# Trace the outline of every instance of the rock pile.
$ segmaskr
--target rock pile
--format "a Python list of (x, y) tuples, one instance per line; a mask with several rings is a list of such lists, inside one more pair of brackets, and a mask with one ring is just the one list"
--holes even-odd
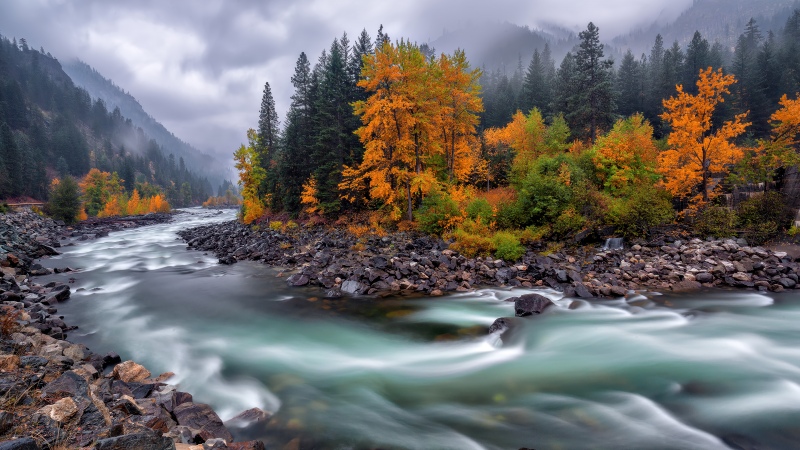
[(649, 246), (635, 245), (627, 249), (607, 250), (586, 247), (543, 255), (530, 251), (519, 261), (512, 264), (502, 260), (488, 257), (467, 258), (448, 248), (446, 242), (423, 235), (403, 232), (384, 237), (372, 237), (361, 241), (341, 230), (306, 229), (288, 233), (271, 230), (258, 230), (233, 221), (180, 231), (179, 235), (194, 249), (213, 252), (222, 263), (230, 264), (240, 260), (255, 260), (294, 271), (286, 280), (292, 286), (312, 285), (324, 288), (328, 297), (336, 297), (343, 294), (370, 295), (405, 292), (419, 292), (435, 296), (447, 291), (464, 291), (483, 286), (548, 286), (564, 292), (566, 296), (583, 298), (624, 296), (631, 290), (689, 290), (711, 287), (749, 288), (774, 291), (799, 288), (800, 264), (783, 252), (773, 252), (760, 247), (751, 247), (741, 240), (700, 240), (661, 242)]

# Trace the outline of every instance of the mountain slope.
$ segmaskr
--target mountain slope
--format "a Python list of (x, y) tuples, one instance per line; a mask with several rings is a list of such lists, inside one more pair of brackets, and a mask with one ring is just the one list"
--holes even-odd
[(202, 152), (174, 135), (159, 122), (145, 111), (141, 105), (130, 93), (126, 92), (86, 63), (77, 59), (73, 59), (63, 64), (63, 68), (75, 84), (85, 89), (93, 99), (102, 99), (110, 111), (118, 107), (122, 115), (130, 119), (135, 126), (142, 128), (145, 133), (154, 139), (164, 148), (166, 152), (174, 154), (176, 159), (183, 158), (187, 167), (209, 178), (214, 185), (219, 184), (227, 174), (220, 174), (214, 169), (227, 166), (220, 163), (212, 156)]
[(666, 47), (677, 41), (684, 48), (690, 42), (695, 31), (699, 31), (711, 43), (717, 41), (726, 49), (732, 50), (750, 18), (754, 18), (765, 36), (768, 30), (777, 31), (783, 27), (794, 9), (800, 8), (800, 0), (695, 0), (692, 6), (681, 14), (674, 22), (663, 24), (654, 24), (648, 28), (634, 31), (627, 35), (615, 37), (611, 44), (622, 49), (630, 48), (634, 54), (649, 53), (657, 34), (661, 34)]

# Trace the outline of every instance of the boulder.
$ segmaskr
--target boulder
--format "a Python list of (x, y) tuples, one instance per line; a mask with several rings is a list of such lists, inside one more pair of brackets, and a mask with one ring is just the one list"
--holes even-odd
[(174, 441), (155, 432), (140, 432), (100, 440), (96, 442), (94, 450), (120, 450), (137, 449), (160, 450), (175, 450)]
[(712, 274), (707, 272), (702, 272), (695, 275), (695, 280), (700, 283), (707, 283), (711, 282), (715, 279), (714, 278)]
[(198, 403), (185, 403), (175, 407), (173, 413), (179, 425), (188, 427), (197, 430), (199, 435), (205, 440), (213, 438), (221, 438), (229, 442), (234, 441), (232, 436), (218, 416), (209, 405)]
[(127, 383), (132, 382), (140, 382), (150, 377), (151, 373), (147, 369), (131, 360), (123, 362), (114, 367), (112, 377)]
[(65, 372), (55, 380), (47, 384), (42, 390), (42, 396), (47, 397), (59, 398), (68, 397), (77, 397), (83, 399), (88, 397), (88, 384), (86, 380), (74, 371), (70, 370)]
[(261, 441), (245, 441), (247, 442), (232, 443), (228, 443), (227, 446), (228, 450), (265, 450), (265, 444)]
[(363, 284), (357, 281), (353, 280), (348, 280), (343, 282), (341, 288), (340, 288), (342, 292), (345, 292), (353, 295), (361, 293), (365, 288)]
[(577, 282), (574, 287), (575, 288), (575, 292), (579, 298), (594, 298), (595, 296), (594, 294), (590, 292), (586, 286), (583, 283)]
[(0, 441), (0, 450), (40, 450), (39, 445), (32, 438), (26, 437), (4, 441)]
[(271, 415), (259, 408), (251, 408), (237, 415), (225, 423), (226, 426), (230, 426), (243, 428), (251, 424), (266, 421)]
[(74, 400), (70, 397), (66, 397), (50, 405), (47, 405), (39, 409), (36, 413), (48, 417), (56, 422), (63, 423), (67, 421), (71, 418), (78, 412), (78, 408)]
[(675, 283), (671, 285), (671, 289), (675, 292), (688, 292), (698, 290), (702, 288), (701, 282), (696, 281), (684, 280)]
[(297, 273), (291, 276), (287, 279), (287, 283), (291, 286), (298, 287), (304, 286), (308, 284), (310, 280), (306, 275)]
[(548, 298), (538, 294), (533, 293), (509, 299), (506, 301), (514, 301), (515, 305), (515, 315), (519, 317), (528, 316), (534, 314), (540, 314), (547, 308), (553, 305), (553, 302)]

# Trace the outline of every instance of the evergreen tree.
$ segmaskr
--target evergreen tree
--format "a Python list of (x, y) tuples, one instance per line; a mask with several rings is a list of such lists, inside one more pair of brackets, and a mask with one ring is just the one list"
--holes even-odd
[(353, 112), (350, 105), (353, 88), (350, 83), (344, 49), (348, 45), (345, 35), (341, 41), (334, 41), (319, 73), (320, 79), (315, 111), (316, 133), (313, 150), (314, 177), (316, 181), (316, 196), (319, 201), (319, 207), (323, 214), (338, 211), (340, 206), (338, 187), (341, 180), (342, 164), (352, 164), (351, 157), (352, 153), (350, 137), (356, 129), (351, 129)]
[(9, 184), (5, 195), (9, 195), (16, 196), (21, 194), (23, 186), (22, 173), (22, 163), (20, 154), (12, 131), (6, 122), (0, 125), (0, 150), (8, 176), (8, 180)]
[(291, 81), (295, 89), (287, 116), (283, 139), (282, 151), (278, 161), (278, 170), (279, 178), (273, 200), (275, 207), (296, 213), (301, 210), (300, 195), (303, 184), (308, 178), (311, 172), (312, 118), (315, 89), (310, 64), (305, 53), (300, 53)]
[(577, 100), (574, 94), (578, 86), (578, 79), (575, 59), (571, 52), (568, 52), (562, 60), (558, 70), (555, 85), (556, 91), (553, 110), (557, 113), (564, 115), (575, 109), (575, 102)]
[(75, 222), (81, 206), (80, 199), (80, 191), (78, 185), (74, 179), (69, 176), (64, 176), (54, 188), (51, 193), (48, 205), (48, 211), (55, 219), (64, 221), (65, 223), (70, 224)]
[(574, 110), (566, 112), (566, 117), (571, 129), (578, 135), (595, 142), (598, 132), (611, 126), (614, 118), (613, 112), (614, 108), (613, 90), (611, 77), (613, 62), (609, 60), (603, 60), (603, 46), (600, 42), (598, 28), (590, 21), (586, 30), (578, 34), (581, 42), (575, 56), (576, 80), (577, 89), (572, 93)]
[(259, 160), (266, 173), (266, 175), (258, 191), (261, 197), (274, 192), (277, 181), (276, 164), (275, 160), (279, 139), (279, 121), (271, 89), (269, 82), (265, 82), (259, 116), (257, 135), (257, 144), (256, 151), (259, 156)]
[(636, 61), (631, 51), (628, 49), (622, 60), (616, 78), (617, 103), (619, 115), (628, 116), (636, 112), (641, 112), (641, 98), (642, 94), (640, 81), (643, 77), (641, 71), (640, 63)]
[(552, 59), (549, 56), (549, 47), (546, 43), (544, 52), (540, 53), (536, 48), (525, 75), (522, 91), (520, 104), (523, 111), (527, 112), (534, 108), (538, 108), (545, 116), (549, 116), (552, 99), (553, 82), (552, 75), (555, 70)]
[[(693, 95), (697, 93), (696, 81), (701, 69), (705, 69), (712, 66), (710, 54), (711, 50), (709, 42), (703, 38), (699, 31), (695, 31), (692, 39), (687, 48), (685, 61), (681, 83), (684, 87), (684, 91)], [(717, 69), (719, 66), (712, 68)]]

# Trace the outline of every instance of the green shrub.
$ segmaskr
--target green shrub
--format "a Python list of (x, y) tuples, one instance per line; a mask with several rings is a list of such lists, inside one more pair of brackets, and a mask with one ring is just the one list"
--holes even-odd
[(494, 213), (490, 204), (487, 199), (480, 197), (473, 200), (468, 204), (466, 209), (467, 217), (474, 220), (480, 219), (482, 223), (489, 224), (494, 220)]
[(743, 230), (748, 241), (754, 244), (760, 244), (771, 238), (776, 236), (782, 231), (788, 229), (792, 222), (794, 214), (791, 208), (787, 206), (784, 196), (778, 192), (771, 191), (769, 192), (756, 194), (738, 205), (737, 210), (738, 224)]
[(488, 227), (479, 221), (474, 221), (470, 219), (466, 219), (460, 226), (447, 236), (455, 240), (449, 247), (467, 257), (488, 256), (495, 250), (495, 245), (491, 238), (491, 233)]
[(65, 176), (60, 181), (52, 190), (47, 208), (50, 214), (54, 219), (61, 220), (68, 224), (75, 223), (81, 207), (79, 186), (75, 180), (69, 176)]
[(519, 238), (510, 232), (502, 231), (495, 233), (491, 240), (495, 248), (495, 256), (504, 260), (512, 262), (516, 261), (524, 255), (526, 251), (525, 247), (520, 242)]
[(419, 210), (416, 215), (420, 230), (429, 234), (436, 235), (441, 235), (453, 226), (457, 219), (461, 217), (461, 212), (456, 202), (446, 192), (434, 192), (425, 197)]
[(737, 222), (737, 217), (736, 212), (729, 208), (718, 206), (711, 206), (698, 213), (695, 222), (695, 231), (704, 236), (711, 236), (719, 238), (730, 237), (735, 234), (735, 226)]
[(664, 190), (650, 186), (640, 186), (633, 189), (627, 197), (612, 200), (606, 216), (606, 222), (615, 227), (619, 233), (626, 237), (645, 237), (651, 227), (670, 223), (674, 218), (674, 211), (672, 206), (670, 194)]
[(563, 237), (578, 231), (585, 225), (586, 220), (583, 216), (576, 212), (573, 207), (569, 207), (562, 212), (552, 225), (552, 230), (555, 235)]

